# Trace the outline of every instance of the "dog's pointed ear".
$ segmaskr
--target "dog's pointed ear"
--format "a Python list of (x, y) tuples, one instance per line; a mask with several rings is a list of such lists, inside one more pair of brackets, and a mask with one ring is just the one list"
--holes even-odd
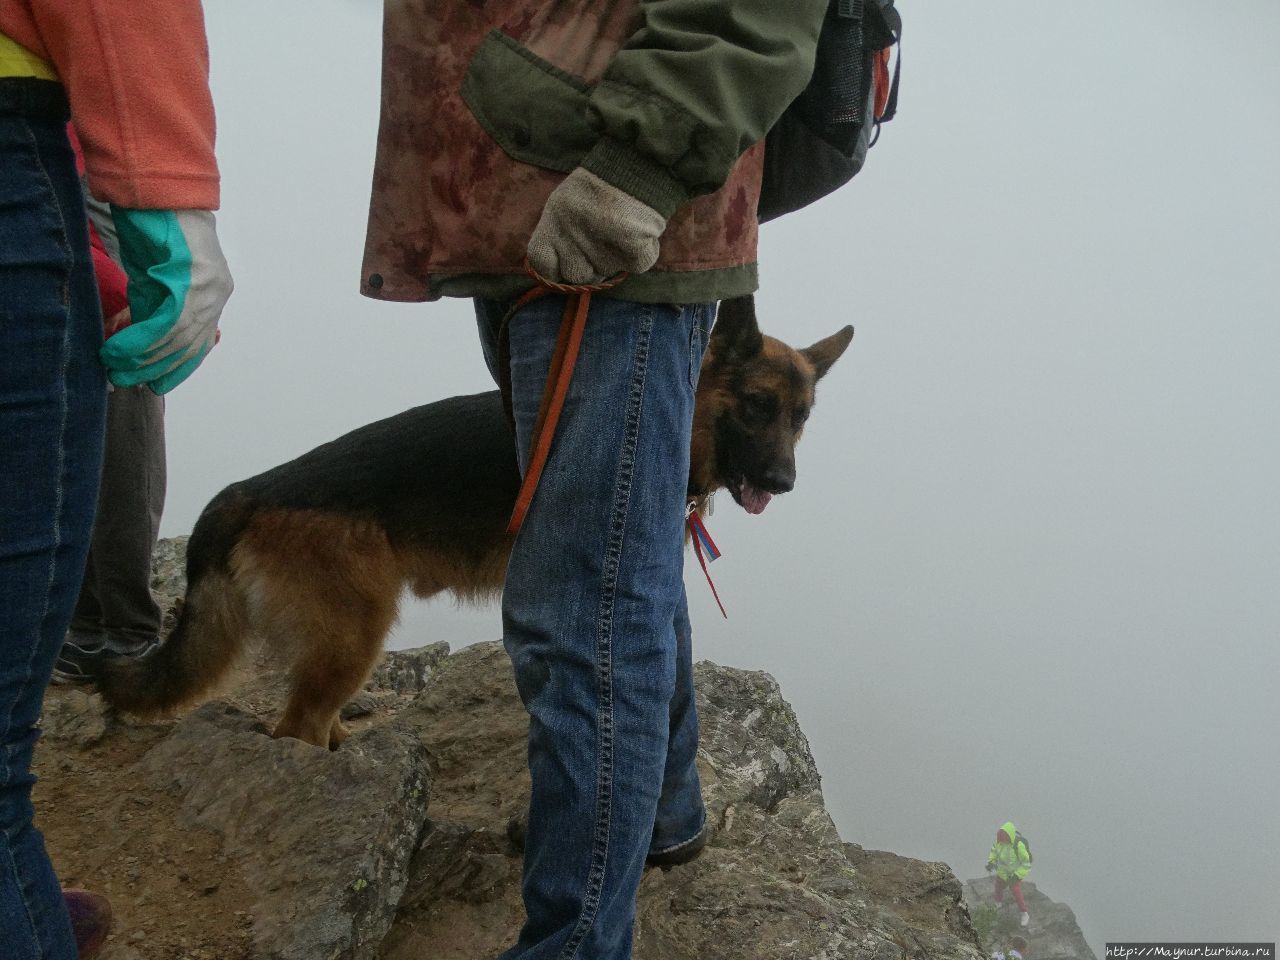
[(710, 344), (718, 358), (732, 357), (739, 361), (750, 359), (763, 350), (763, 340), (755, 314), (753, 297), (749, 295), (721, 301), (712, 331)]
[(846, 350), (855, 334), (852, 326), (847, 326), (836, 333), (800, 351), (800, 353), (815, 367), (816, 379), (821, 379)]

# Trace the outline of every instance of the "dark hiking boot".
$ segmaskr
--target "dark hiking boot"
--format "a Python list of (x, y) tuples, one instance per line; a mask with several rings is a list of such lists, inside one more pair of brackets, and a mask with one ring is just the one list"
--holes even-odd
[(68, 684), (91, 683), (93, 678), (90, 668), (92, 658), (102, 655), (107, 648), (105, 632), (99, 631), (91, 632), (79, 630), (72, 630), (67, 633), (54, 666), (51, 682), (58, 685)]
[(106, 941), (112, 922), (112, 911), (108, 900), (102, 895), (79, 889), (65, 889), (62, 894), (69, 913), (77, 950), (77, 960), (88, 960), (96, 956)]
[(525, 818), (521, 817), (513, 817), (507, 822), (506, 833), (509, 841), (516, 852), (523, 854), (527, 830)]
[(705, 826), (692, 838), (676, 846), (660, 851), (650, 853), (646, 858), (646, 866), (659, 868), (665, 871), (677, 866), (689, 863), (701, 855), (706, 846), (708, 838), (708, 830)]
[(73, 684), (92, 683), (101, 663), (106, 661), (123, 659), (134, 660), (147, 656), (160, 644), (158, 638), (145, 641), (118, 643), (103, 635), (88, 634), (72, 631), (67, 635), (55, 664), (51, 682), (55, 684)]

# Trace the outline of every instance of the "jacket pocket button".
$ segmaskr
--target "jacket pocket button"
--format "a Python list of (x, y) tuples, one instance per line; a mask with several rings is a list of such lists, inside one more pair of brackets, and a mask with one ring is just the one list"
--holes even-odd
[(380, 289), (383, 285), (384, 281), (382, 275), (378, 273), (373, 273), (368, 278), (368, 286), (372, 289)]
[(512, 132), (512, 140), (519, 148), (527, 148), (532, 141), (531, 131), (526, 127), (518, 126)]

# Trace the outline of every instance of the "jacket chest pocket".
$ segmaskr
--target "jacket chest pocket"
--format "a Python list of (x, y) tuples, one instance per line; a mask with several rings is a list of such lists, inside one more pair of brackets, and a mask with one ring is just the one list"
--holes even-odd
[(462, 81), (461, 95), (477, 121), (510, 158), (539, 167), (567, 173), (576, 167), (598, 138), (589, 121), (587, 105), (591, 87), (583, 79), (558, 69), (501, 31), (491, 31), (479, 46)]

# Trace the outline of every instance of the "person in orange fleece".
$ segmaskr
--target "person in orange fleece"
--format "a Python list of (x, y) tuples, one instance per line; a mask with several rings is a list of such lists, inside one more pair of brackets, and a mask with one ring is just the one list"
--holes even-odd
[[(191, 375), (215, 342), (218, 319), (233, 287), (212, 217), (220, 198), (203, 13), (198, 0), (5, 0), (0, 5), (0, 259), (0, 616), (0, 942), (5, 960), (84, 960), (104, 941), (109, 912), (101, 898), (71, 890), (64, 897), (33, 819), (31, 763), (42, 700), (83, 576), (98, 490), (107, 379), (119, 386), (145, 384), (160, 394)], [(126, 274), (132, 323), (103, 342), (103, 318), (95, 286), (83, 195), (64, 124), (73, 116), (84, 145), (88, 179), (94, 193), (110, 204)]]

